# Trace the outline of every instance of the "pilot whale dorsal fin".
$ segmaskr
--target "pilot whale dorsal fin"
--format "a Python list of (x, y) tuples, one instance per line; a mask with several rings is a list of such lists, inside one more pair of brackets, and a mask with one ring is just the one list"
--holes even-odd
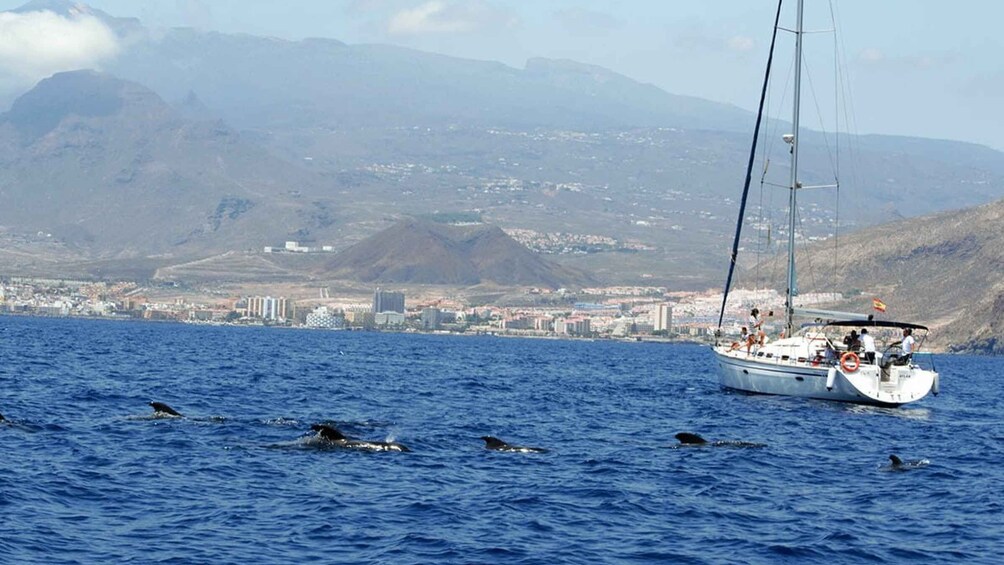
[(154, 401), (147, 403), (153, 408), (155, 412), (166, 414), (174, 416), (182, 416), (182, 414), (178, 412), (170, 406), (165, 403)]
[(482, 436), (480, 439), (484, 440), (486, 444), (485, 447), (489, 449), (497, 450), (506, 448), (509, 444), (498, 438), (491, 436)]
[(674, 435), (674, 437), (682, 444), (687, 445), (700, 445), (707, 444), (706, 440), (698, 434), (686, 432), (681, 432)]
[(317, 432), (317, 437), (332, 443), (335, 447), (368, 451), (410, 452), (411, 450), (405, 445), (392, 441), (377, 441), (353, 439), (346, 436), (333, 426), (325, 424), (312, 424), (311, 429)]
[(317, 432), (320, 437), (329, 441), (344, 441), (349, 439), (337, 429), (329, 425), (321, 424), (311, 424), (311, 429)]
[(6, 420), (2, 413), (0, 413), (0, 422), (4, 422)]
[(544, 448), (516, 445), (510, 444), (498, 438), (491, 436), (481, 436), (480, 439), (484, 440), (486, 449), (497, 451), (525, 453), (546, 453), (549, 451)]
[(889, 457), (891, 464), (892, 467), (900, 467), (904, 464), (901, 458), (894, 454), (890, 454)]

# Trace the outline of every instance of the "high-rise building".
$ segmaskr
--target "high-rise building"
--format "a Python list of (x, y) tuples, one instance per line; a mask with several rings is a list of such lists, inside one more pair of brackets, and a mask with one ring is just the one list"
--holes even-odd
[(279, 321), (291, 320), (294, 316), (294, 301), (284, 297), (274, 298), (270, 296), (261, 297), (257, 296), (247, 298), (247, 316), (255, 318), (260, 318), (264, 320)]
[(355, 326), (370, 327), (375, 324), (375, 314), (369, 311), (351, 310), (347, 310), (344, 315), (347, 322)]
[(438, 308), (433, 307), (423, 308), (421, 315), (421, 320), (423, 329), (438, 329), (442, 321), (442, 311)]
[(374, 314), (374, 324), (377, 326), (397, 326), (405, 324), (405, 317), (403, 313), (401, 313), (390, 311), (386, 311), (380, 313)]
[(333, 329), (343, 329), (345, 326), (345, 317), (331, 310), (325, 306), (319, 306), (306, 315), (305, 325), (309, 327)]
[(569, 335), (584, 336), (590, 334), (590, 318), (574, 317), (572, 318), (560, 318), (554, 321), (554, 332), (561, 335)]
[(247, 316), (253, 318), (263, 318), (264, 306), (265, 297), (249, 297), (247, 300)]
[(390, 312), (405, 313), (405, 296), (403, 292), (385, 291), (378, 288), (374, 294), (372, 312), (375, 314), (385, 312)]
[(656, 308), (653, 322), (655, 331), (663, 331), (670, 332), (672, 329), (672, 304), (659, 304)]
[(289, 321), (295, 318), (295, 301), (284, 297), (279, 297), (275, 302), (274, 315), (273, 320)]

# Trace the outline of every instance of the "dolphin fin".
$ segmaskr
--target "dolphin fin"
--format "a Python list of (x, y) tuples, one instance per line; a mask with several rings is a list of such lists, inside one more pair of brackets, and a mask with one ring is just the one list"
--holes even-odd
[(495, 450), (502, 449), (508, 446), (508, 444), (498, 438), (491, 436), (481, 436), (480, 439), (484, 440), (486, 444), (485, 446), (487, 449), (491, 449)]
[(674, 435), (674, 437), (682, 444), (687, 445), (700, 445), (708, 443), (704, 438), (699, 435), (694, 433), (685, 432), (681, 432)]
[(175, 416), (182, 416), (181, 414), (165, 403), (154, 401), (147, 403), (153, 408), (155, 412), (158, 412)]
[(331, 426), (322, 424), (314, 424), (310, 426), (312, 430), (317, 431), (319, 436), (324, 439), (330, 441), (343, 441), (349, 439), (335, 428)]

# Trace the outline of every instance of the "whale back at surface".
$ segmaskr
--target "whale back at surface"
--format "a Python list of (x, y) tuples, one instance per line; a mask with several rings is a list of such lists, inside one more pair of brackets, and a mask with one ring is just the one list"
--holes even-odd
[(312, 430), (317, 431), (319, 436), (324, 439), (330, 441), (346, 441), (349, 439), (338, 430), (331, 426), (323, 424), (313, 424), (311, 427)]
[(317, 432), (319, 437), (328, 442), (334, 447), (374, 451), (410, 452), (411, 450), (405, 445), (390, 441), (378, 441), (358, 440), (347, 437), (335, 427), (324, 424), (312, 424), (311, 429)]
[(926, 459), (910, 460), (905, 461), (895, 454), (889, 455), (890, 465), (884, 469), (886, 470), (897, 471), (906, 471), (924, 468), (930, 464), (930, 460)]
[(498, 438), (491, 436), (482, 436), (481, 439), (485, 441), (486, 445), (484, 446), (488, 449), (495, 450), (500, 450), (510, 446), (506, 443)]
[(549, 450), (543, 448), (513, 445), (493, 436), (482, 436), (481, 439), (485, 441), (486, 445), (485, 444), (486, 449), (497, 451), (508, 452), (533, 453), (545, 453)]
[(752, 442), (737, 440), (724, 440), (708, 441), (698, 434), (686, 432), (675, 433), (675, 438), (680, 442), (680, 446), (702, 446), (723, 447), (746, 448), (763, 448), (768, 446), (763, 443)]
[(674, 435), (674, 437), (682, 444), (689, 445), (700, 445), (707, 444), (706, 440), (698, 434), (686, 432), (681, 432)]
[(170, 406), (162, 402), (152, 401), (148, 404), (158, 413), (165, 414), (173, 416), (182, 416), (181, 414)]

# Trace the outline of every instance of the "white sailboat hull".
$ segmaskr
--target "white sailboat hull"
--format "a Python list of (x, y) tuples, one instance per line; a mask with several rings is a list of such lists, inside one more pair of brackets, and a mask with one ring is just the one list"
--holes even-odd
[[(771, 357), (757, 356), (757, 350), (748, 355), (744, 349), (730, 352), (728, 347), (715, 347), (715, 353), (720, 385), (727, 388), (752, 393), (798, 397), (883, 406), (898, 406), (919, 400), (936, 388), (937, 373), (913, 365), (889, 366), (885, 372), (877, 365), (863, 364), (853, 372), (846, 371), (837, 364), (813, 363), (811, 355), (783, 355), (784, 349), (768, 345), (760, 350), (772, 351)], [(789, 350), (800, 345), (797, 339), (786, 340)]]

